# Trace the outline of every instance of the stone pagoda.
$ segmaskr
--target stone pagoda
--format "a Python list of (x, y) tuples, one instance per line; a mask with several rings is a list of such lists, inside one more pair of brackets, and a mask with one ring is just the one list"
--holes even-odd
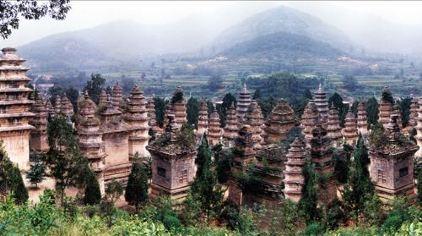
[(26, 76), (26, 72), (30, 69), (23, 65), (24, 59), (20, 58), (16, 53), (16, 49), (12, 48), (3, 48), (0, 58), (0, 139), (3, 143), (4, 149), (12, 162), (17, 164), (19, 168), (24, 170), (29, 168), (29, 148), (30, 132), (35, 128), (29, 124), (29, 120), (34, 116), (34, 113), (30, 112), (31, 105), (34, 102), (28, 98), (33, 89), (27, 88), (30, 78)]
[(254, 141), (252, 137), (252, 133), (250, 125), (244, 125), (238, 132), (238, 136), (235, 141), (235, 155), (233, 159), (233, 164), (231, 169), (232, 175), (228, 182), (229, 188), (229, 195), (228, 197), (230, 201), (237, 205), (242, 205), (244, 201), (243, 193), (237, 181), (234, 177), (235, 176), (242, 173), (246, 173), (248, 165), (255, 162), (255, 156), (256, 152), (254, 148)]
[(233, 147), (234, 145), (234, 141), (236, 138), (238, 134), (238, 129), (239, 131), (238, 124), (239, 126), (236, 110), (233, 104), (232, 103), (227, 112), (226, 124), (224, 128), (224, 133), (223, 135), (226, 147)]
[(319, 122), (319, 114), (316, 106), (314, 102), (310, 101), (306, 106), (303, 113), (301, 122), (302, 132), (305, 137), (306, 143), (308, 147), (310, 146), (310, 142), (313, 137), (312, 131), (316, 126)]
[(103, 89), (102, 88), (99, 99), (98, 107), (103, 108), (105, 108), (107, 106), (108, 100), (108, 96), (107, 92)]
[(205, 133), (207, 133), (208, 127), (208, 109), (206, 101), (203, 98), (200, 102), (199, 112), (198, 116), (198, 120), (196, 132), (196, 137), (198, 142)]
[(370, 170), (370, 174), (371, 178), (374, 183), (376, 192), (382, 201), (386, 203), (398, 196), (404, 196), (414, 200), (415, 196), (414, 169), (414, 155), (419, 147), (409, 140), (408, 140), (401, 134), (396, 115), (392, 115), (386, 131), (384, 135), (387, 140), (379, 144), (372, 144), (369, 152), (369, 156), (371, 161)]
[(123, 101), (122, 89), (119, 84), (118, 82), (113, 86), (112, 91), (112, 95), (111, 100), (112, 106), (114, 106), (117, 110), (121, 111), (123, 109), (121, 109)]
[(285, 183), (284, 194), (285, 198), (297, 203), (299, 202), (302, 196), (302, 190), (304, 183), (304, 177), (302, 172), (304, 166), (307, 153), (305, 147), (305, 143), (297, 137), (290, 146), (287, 156), (287, 162), (285, 163), (284, 178), (284, 185)]
[(252, 133), (252, 138), (254, 142), (254, 147), (257, 151), (258, 150), (262, 148), (263, 140), (261, 136), (262, 134), (263, 117), (262, 114), (261, 109), (257, 102), (254, 99), (251, 103), (245, 118), (246, 118), (245, 122), (250, 126), (250, 129)]
[(61, 100), (60, 113), (66, 117), (72, 117), (74, 115), (74, 111), (72, 103), (70, 101), (67, 96), (63, 95), (61, 98)]
[[(380, 124), (382, 124), (385, 129), (388, 123), (389, 123), (390, 117), (392, 113), (393, 109), (393, 104), (389, 101), (383, 98), (381, 98), (379, 105), (379, 115), (378, 113), (379, 118), (378, 120)], [(383, 91), (383, 93), (390, 93), (388, 87), (385, 87)]]
[(364, 101), (360, 101), (358, 105), (357, 120), (357, 127), (358, 131), (363, 137), (367, 137), (368, 133), (368, 125), (367, 118), (366, 105)]
[(265, 124), (265, 134), (266, 132), (265, 143), (267, 144), (278, 143), (278, 142), (286, 140), (288, 132), (295, 126), (294, 112), (292, 108), (289, 106), (288, 102), (283, 99), (282, 98), (271, 112)]
[(185, 124), (187, 122), (186, 105), (186, 100), (184, 97), (183, 91), (181, 87), (177, 87), (175, 91), (171, 100), (172, 109), (174, 113), (175, 117), (175, 122), (176, 126), (180, 129), (184, 123)]
[(246, 86), (246, 83), (244, 83), (243, 86), (243, 88), (239, 94), (239, 97), (237, 101), (237, 110), (238, 120), (241, 124), (244, 120), (252, 100), (251, 95)]
[(417, 98), (413, 97), (413, 95), (411, 95), (412, 101), (411, 100), (410, 111), (408, 124), (408, 128), (409, 130), (415, 128), (417, 124), (418, 112), (419, 109), (418, 100)]
[(333, 147), (341, 147), (342, 139), (343, 137), (341, 131), (339, 116), (339, 114), (336, 108), (332, 107), (331, 108), (328, 115), (327, 122), (327, 135), (330, 139), (332, 143)]
[(396, 116), (397, 118), (397, 123), (400, 129), (402, 128), (402, 119), (401, 112), (400, 108), (398, 104), (394, 104), (393, 106), (393, 110), (392, 111), (391, 116)]
[(216, 110), (214, 109), (210, 116), (208, 131), (208, 135), (207, 136), (210, 146), (213, 146), (218, 144), (221, 142), (222, 134), (222, 130), (220, 126), (220, 119), (218, 114)]
[(82, 100), (78, 104), (78, 113), (76, 121), (76, 129), (78, 134), (79, 146), (82, 154), (87, 157), (90, 163), (92, 170), (96, 173), (97, 179), (99, 183), (101, 192), (104, 193), (105, 185), (104, 187), (104, 183), (105, 157), (106, 159), (105, 147), (102, 138), (102, 133), (100, 129), (100, 120), (96, 116), (97, 105), (90, 99), (86, 92)]
[(419, 98), (418, 101), (418, 115), (416, 119), (417, 123), (416, 128), (417, 133), (415, 137), (418, 147), (419, 145), (419, 149), (416, 153), (415, 156), (418, 163), (421, 162), (422, 162), (422, 98)]
[(56, 96), (55, 98), (54, 107), (54, 116), (57, 116), (62, 114), (61, 111), (62, 102), (61, 104), (61, 98), (60, 96)]
[(143, 93), (139, 87), (135, 85), (132, 90), (130, 96), (128, 104), (128, 108), (124, 118), (129, 127), (130, 132), (129, 137), (129, 158), (132, 159), (137, 153), (139, 157), (147, 157), (150, 155), (146, 149), (147, 143), (148, 145), (149, 135), (148, 133), (149, 129), (148, 120), (146, 108), (146, 102)]
[(151, 153), (152, 159), (152, 169), (151, 192), (151, 196), (154, 198), (161, 195), (167, 195), (178, 203), (182, 202), (188, 194), (192, 182), (195, 176), (195, 160), (196, 154), (195, 143), (182, 144), (177, 140), (181, 137), (178, 134), (179, 130), (175, 122), (174, 114), (167, 114), (169, 122), (164, 134), (152, 142), (147, 146), (147, 150)]
[(113, 105), (113, 101), (109, 101), (106, 108), (101, 113), (101, 131), (107, 157), (106, 158), (106, 165), (104, 177), (106, 183), (114, 179), (115, 179), (125, 185), (130, 172), (131, 164), (129, 158), (129, 151), (128, 147), (129, 143), (129, 126), (123, 121), (122, 112), (118, 109), (120, 108)]
[(48, 117), (48, 112), (43, 99), (39, 93), (35, 98), (35, 102), (32, 107), (32, 112), (36, 115), (28, 122), (35, 127), (35, 130), (31, 131), (29, 145), (31, 150), (39, 153), (46, 152), (49, 150), (47, 131)]
[(351, 111), (349, 111), (346, 116), (345, 121), (345, 126), (342, 130), (342, 134), (345, 139), (346, 143), (354, 147), (358, 138), (358, 131), (357, 126), (356, 119), (354, 115)]
[(283, 172), (285, 168), (286, 156), (284, 148), (278, 145), (266, 145), (256, 152), (255, 159), (256, 157), (256, 161), (255, 165), (248, 169), (248, 174), (258, 177), (256, 179), (258, 182), (258, 189), (253, 189), (256, 191), (248, 191), (244, 199), (245, 199), (246, 203), (255, 203), (257, 202), (263, 204), (274, 205), (280, 203), (283, 195), (282, 193), (283, 179), (284, 177)]
[(50, 100), (51, 99), (46, 99), (45, 104), (45, 106), (47, 110), (48, 115), (50, 116), (54, 116), (54, 108)]
[(329, 109), (327, 97), (327, 93), (324, 91), (323, 90), (321, 84), (319, 84), (319, 86), (318, 90), (314, 92), (314, 98), (313, 100), (316, 106), (319, 113), (319, 117), (321, 122), (324, 124), (326, 123), (328, 116)]
[(320, 125), (317, 125), (312, 131), (313, 136), (311, 142), (311, 147), (310, 151), (311, 161), (315, 166), (315, 172), (320, 176), (329, 176), (324, 183), (320, 183), (318, 189), (318, 201), (321, 203), (327, 204), (331, 202), (336, 196), (336, 186), (334, 176), (333, 151), (331, 148), (331, 141), (327, 135), (327, 131)]

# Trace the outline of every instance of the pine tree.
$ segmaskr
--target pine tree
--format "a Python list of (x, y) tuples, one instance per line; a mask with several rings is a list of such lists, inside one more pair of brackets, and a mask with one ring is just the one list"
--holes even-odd
[(45, 177), (45, 165), (42, 161), (38, 160), (33, 163), (30, 164), (30, 170), (27, 172), (26, 177), (32, 185), (33, 184), (37, 189), (37, 184), (43, 181)]
[(135, 161), (132, 165), (131, 173), (130, 173), (125, 193), (125, 198), (128, 203), (135, 206), (138, 211), (140, 205), (145, 202), (148, 198), (148, 181), (147, 170), (143, 164)]
[(11, 193), (13, 196), (16, 204), (21, 204), (25, 203), (28, 199), (28, 193), (23, 181), (19, 168), (11, 162), (3, 148), (2, 144), (0, 144), (0, 187), (1, 187), (0, 191), (4, 194)]
[(346, 206), (356, 214), (359, 214), (359, 212), (363, 211), (364, 205), (366, 200), (372, 198), (374, 191), (374, 187), (370, 179), (368, 167), (370, 161), (368, 156), (368, 152), (367, 148), (364, 143), (362, 136), (360, 135), (353, 154), (353, 159), (350, 166), (348, 183), (345, 185), (343, 193), (343, 198), (346, 204)]
[(312, 163), (309, 160), (305, 165), (303, 169), (304, 181), (304, 185), (302, 189), (302, 197), (299, 203), (299, 208), (304, 215), (306, 220), (308, 223), (316, 221), (320, 217), (320, 213), (317, 206), (317, 191), (318, 177), (315, 171)]
[(84, 198), (83, 200), (85, 205), (92, 205), (99, 204), (101, 200), (101, 196), (100, 187), (97, 179), (95, 175), (92, 171), (91, 171), (87, 173), (85, 187)]
[(202, 209), (208, 212), (212, 210), (219, 205), (222, 199), (222, 193), (217, 186), (217, 174), (214, 167), (214, 163), (212, 161), (212, 152), (210, 148), (205, 133), (200, 144), (198, 148), (198, 152), (197, 157), (195, 160), (197, 167), (196, 178), (192, 185), (191, 189), (191, 193), (194, 199), (198, 200), (201, 204)]

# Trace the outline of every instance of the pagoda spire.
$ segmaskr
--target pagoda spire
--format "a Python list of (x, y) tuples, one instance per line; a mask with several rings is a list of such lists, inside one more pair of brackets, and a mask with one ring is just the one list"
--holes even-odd
[[(388, 101), (386, 98), (382, 97), (381, 98), (379, 105), (379, 120), (378, 120), (383, 126), (385, 129), (390, 119), (390, 117), (393, 111), (393, 106), (392, 101)], [(386, 94), (392, 94), (387, 86), (383, 88), (383, 95)]]
[(221, 125), (219, 116), (216, 110), (214, 108), (214, 110), (211, 114), (209, 122), (208, 133), (207, 137), (208, 139), (209, 144), (212, 146), (216, 145), (221, 142), (222, 132), (222, 130), (220, 126)]
[(287, 155), (287, 161), (285, 164), (286, 168), (284, 171), (284, 179), (285, 187), (283, 191), (286, 199), (289, 199), (295, 202), (299, 202), (302, 197), (302, 190), (304, 183), (304, 177), (302, 172), (305, 164), (306, 156), (306, 151), (304, 142), (297, 137), (290, 146)]
[(329, 111), (327, 122), (327, 135), (331, 140), (334, 147), (340, 147), (341, 145), (342, 140), (342, 136), (339, 118), (339, 114), (336, 108), (335, 107), (331, 107)]
[(358, 132), (356, 119), (354, 114), (350, 111), (349, 111), (346, 116), (345, 121), (345, 126), (342, 131), (343, 136), (345, 139), (346, 143), (352, 146), (352, 147), (355, 146), (358, 136)]
[(122, 93), (122, 89), (117, 81), (113, 87), (112, 92), (112, 94), (111, 103), (113, 107), (114, 107), (118, 110), (121, 111), (121, 105), (123, 101)]
[(234, 141), (236, 138), (238, 134), (238, 129), (239, 131), (238, 124), (239, 126), (238, 120), (237, 113), (233, 103), (232, 103), (227, 111), (227, 114), (226, 125), (224, 128), (224, 134), (223, 136), (227, 143), (227, 145), (225, 146), (231, 147), (234, 145)]
[(199, 141), (203, 135), (203, 134), (207, 132), (208, 128), (208, 108), (205, 99), (201, 99), (200, 104), (199, 110), (198, 121), (197, 127), (196, 134), (197, 141)]
[(306, 143), (308, 147), (310, 144), (310, 140), (313, 138), (312, 131), (315, 128), (319, 121), (318, 117), (319, 117), (318, 111), (316, 106), (314, 102), (310, 101), (309, 101), (305, 108), (304, 113), (303, 113), (301, 122), (302, 132), (305, 137)]
[(357, 120), (357, 125), (358, 131), (363, 137), (367, 137), (368, 133), (368, 125), (367, 118), (366, 105), (364, 101), (360, 101), (358, 105)]
[(327, 97), (327, 93), (323, 90), (321, 83), (320, 82), (318, 90), (314, 92), (314, 97), (313, 101), (315, 104), (319, 113), (319, 118), (322, 123), (325, 124), (327, 120), (329, 109)]
[(184, 123), (185, 124), (187, 122), (186, 105), (186, 100), (184, 97), (184, 93), (181, 87), (179, 86), (178, 86), (173, 94), (173, 96), (171, 100), (172, 109), (174, 113), (175, 117), (175, 122), (178, 128), (180, 129)]
[(252, 100), (251, 95), (247, 88), (246, 83), (244, 83), (241, 92), (239, 93), (239, 97), (237, 103), (237, 109), (238, 121), (242, 123), (244, 120), (250, 105)]
[(261, 136), (262, 134), (263, 117), (262, 114), (261, 109), (258, 103), (254, 100), (253, 100), (250, 105), (250, 106), (246, 115), (246, 123), (250, 126), (252, 134), (252, 138), (254, 142), (254, 148), (257, 150), (261, 149), (262, 147), (263, 140)]
[(31, 149), (37, 152), (47, 152), (49, 148), (48, 143), (47, 131), (47, 127), (48, 121), (47, 122), (48, 115), (48, 111), (42, 96), (39, 93), (35, 98), (35, 102), (32, 106), (32, 112), (36, 115), (28, 122), (36, 128), (31, 133), (30, 140), (29, 144)]

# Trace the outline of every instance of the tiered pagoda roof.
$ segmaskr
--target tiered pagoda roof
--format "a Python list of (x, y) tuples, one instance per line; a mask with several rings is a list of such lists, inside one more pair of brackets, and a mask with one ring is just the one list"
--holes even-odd
[(358, 136), (358, 132), (356, 119), (354, 114), (350, 111), (349, 111), (346, 116), (345, 121), (345, 126), (342, 131), (343, 136), (348, 144), (352, 146), (355, 146)]
[(325, 123), (327, 120), (329, 109), (327, 97), (327, 94), (323, 89), (320, 83), (319, 86), (318, 90), (314, 92), (314, 98), (313, 100), (316, 106), (319, 113), (320, 119), (322, 123)]
[(302, 190), (304, 183), (303, 168), (305, 164), (306, 155), (307, 155), (304, 142), (297, 137), (290, 146), (287, 156), (287, 161), (285, 164), (286, 167), (284, 171), (284, 184), (285, 182), (284, 194), (286, 199), (289, 199), (295, 202), (299, 202), (302, 196)]
[(327, 135), (331, 140), (334, 147), (339, 147), (342, 141), (343, 135), (342, 137), (341, 129), (340, 125), (339, 114), (336, 108), (332, 107), (329, 112), (327, 122)]
[(364, 101), (360, 101), (358, 105), (357, 120), (357, 128), (359, 133), (364, 137), (368, 135), (368, 125), (367, 118), (366, 105)]
[(209, 122), (208, 133), (208, 138), (209, 144), (213, 146), (218, 144), (219, 143), (220, 143), (222, 135), (222, 130), (220, 126), (221, 125), (219, 116), (216, 110), (214, 108), (214, 110), (211, 114)]
[(252, 100), (251, 95), (246, 86), (246, 83), (244, 83), (241, 92), (239, 93), (239, 97), (237, 103), (237, 110), (238, 120), (239, 122), (243, 122), (244, 120), (250, 105)]
[(238, 124), (238, 119), (236, 110), (233, 104), (231, 104), (231, 105), (227, 111), (226, 125), (224, 128), (224, 138), (227, 142), (229, 147), (233, 146), (234, 145), (234, 141), (236, 138), (237, 137), (239, 128), (238, 129), (239, 122)]
[(255, 143), (254, 148), (258, 150), (262, 147), (263, 140), (261, 136), (262, 132), (263, 118), (260, 106), (258, 104), (255, 100), (253, 100), (250, 105), (249, 109), (246, 115), (246, 124), (248, 124), (252, 133), (252, 138), (254, 142)]
[(289, 106), (288, 102), (283, 99), (281, 99), (271, 112), (265, 124), (265, 128), (266, 138), (265, 143), (268, 144), (275, 143), (283, 141), (287, 138), (287, 133), (293, 128), (295, 124), (294, 113), (293, 109)]

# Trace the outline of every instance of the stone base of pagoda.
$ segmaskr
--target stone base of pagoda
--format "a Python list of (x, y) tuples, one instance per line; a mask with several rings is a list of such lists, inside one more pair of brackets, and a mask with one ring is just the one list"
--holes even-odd
[(396, 197), (406, 197), (409, 201), (410, 202), (414, 202), (416, 198), (415, 188), (415, 184), (410, 184), (397, 189), (391, 189), (375, 185), (375, 191), (379, 197), (382, 202), (386, 204), (390, 204)]
[(179, 188), (174, 189), (170, 189), (159, 185), (154, 183), (151, 183), (150, 187), (151, 187), (150, 197), (153, 199), (162, 196), (169, 196), (172, 201), (173, 205), (178, 205), (182, 203), (186, 198), (189, 192), (190, 186), (190, 185)]

